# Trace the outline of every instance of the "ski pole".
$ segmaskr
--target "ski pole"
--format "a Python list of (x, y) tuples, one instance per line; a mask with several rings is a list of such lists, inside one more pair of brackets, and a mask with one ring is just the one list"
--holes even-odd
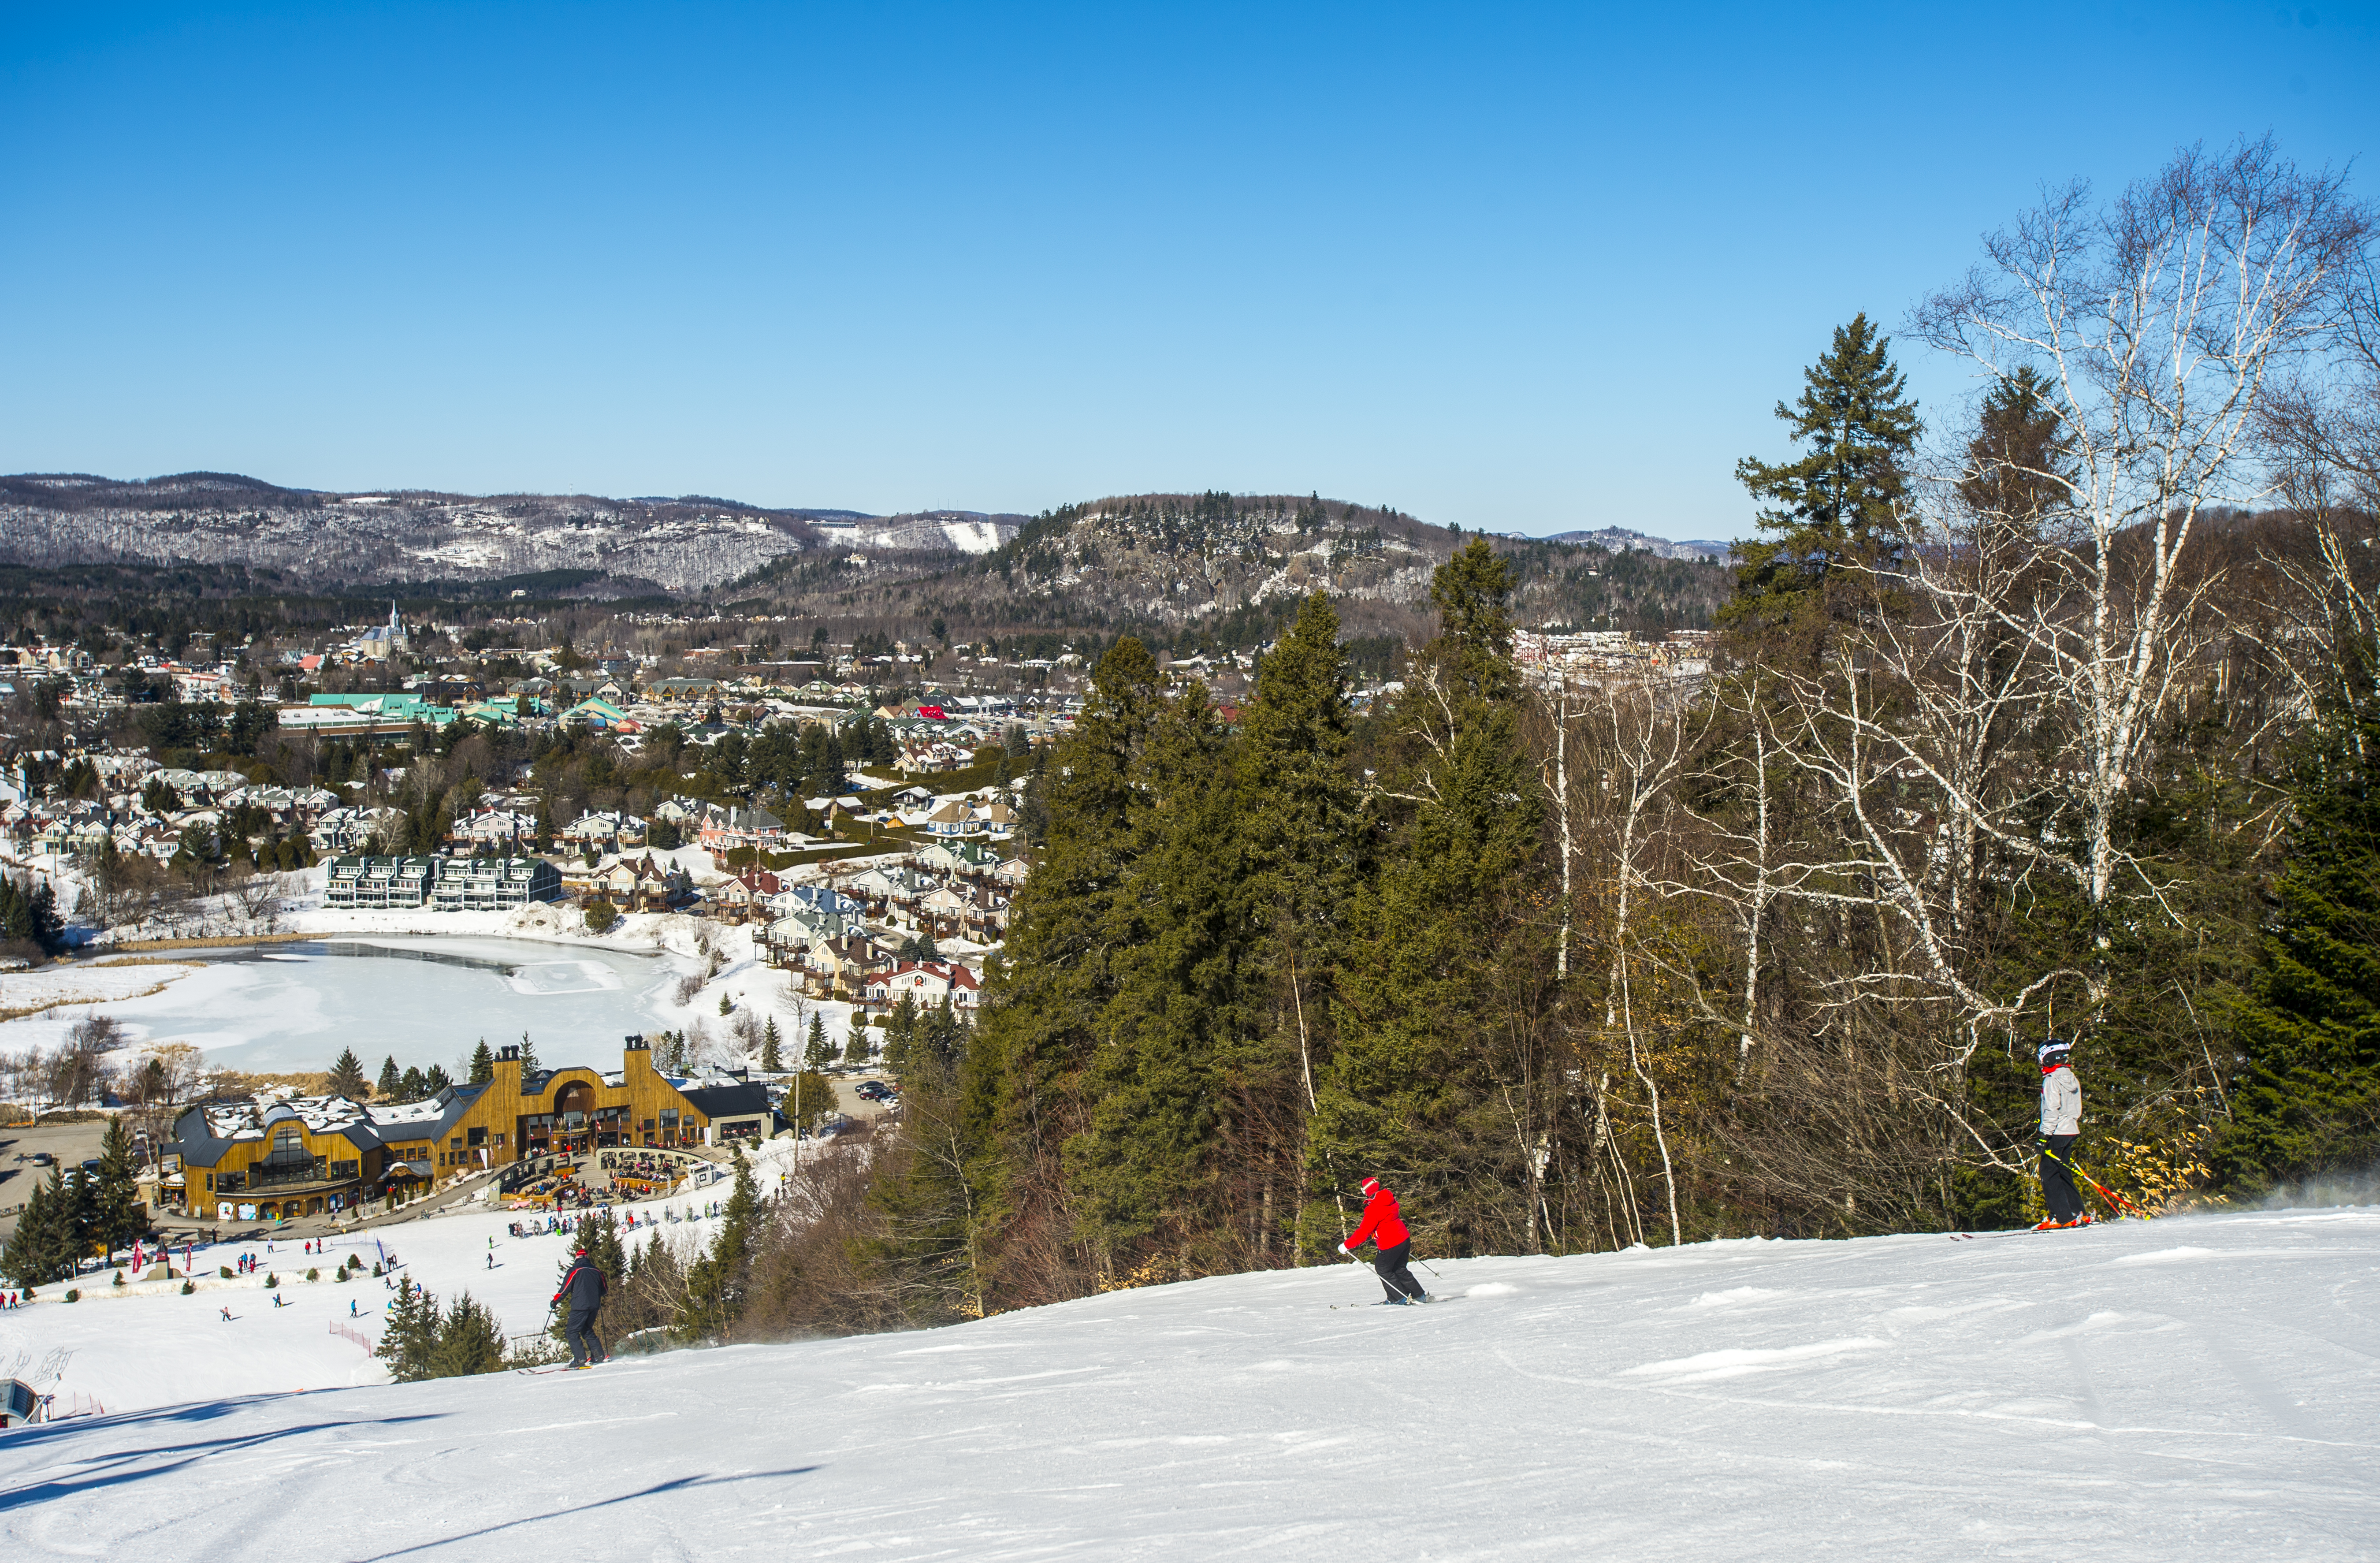
[(2079, 1176), (2101, 1195), (2110, 1207), (2119, 1209), (2144, 1220), (2152, 1219), (2129, 1200), (2099, 1182), (2081, 1168), (2059, 1156), (2044, 1144), (2038, 1147), (2043, 1156)]

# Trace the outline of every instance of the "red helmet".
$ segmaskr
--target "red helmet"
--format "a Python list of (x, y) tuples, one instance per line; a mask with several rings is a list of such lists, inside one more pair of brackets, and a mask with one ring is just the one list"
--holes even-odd
[(1360, 1192), (1368, 1197), (1380, 1192), (1382, 1184), (1378, 1177), (1372, 1177), (1366, 1179), (1360, 1187)]

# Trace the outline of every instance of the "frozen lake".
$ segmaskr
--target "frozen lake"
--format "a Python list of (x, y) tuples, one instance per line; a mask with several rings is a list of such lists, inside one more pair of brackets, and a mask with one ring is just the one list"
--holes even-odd
[(148, 997), (60, 1011), (0, 1027), (0, 1047), (54, 1043), (83, 1013), (96, 1008), (122, 1022), (137, 1042), (185, 1041), (203, 1048), (213, 1064), (261, 1072), (327, 1069), (343, 1048), (352, 1047), (370, 1075), (393, 1054), (400, 1068), (442, 1064), (458, 1080), (480, 1039), (498, 1047), (529, 1036), (541, 1063), (616, 1067), (624, 1036), (658, 1028), (678, 976), (692, 966), (670, 957), (637, 955), (599, 948), (494, 939), (411, 939), (392, 937), (267, 946), (256, 951), (175, 952), (170, 958), (201, 966)]

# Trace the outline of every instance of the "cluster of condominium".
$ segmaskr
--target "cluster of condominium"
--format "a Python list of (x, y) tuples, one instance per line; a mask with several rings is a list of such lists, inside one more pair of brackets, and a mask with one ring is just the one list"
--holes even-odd
[(330, 861), (324, 905), (333, 908), (381, 910), (495, 911), (563, 899), (560, 871), (550, 862), (529, 856), (476, 857), (346, 855)]

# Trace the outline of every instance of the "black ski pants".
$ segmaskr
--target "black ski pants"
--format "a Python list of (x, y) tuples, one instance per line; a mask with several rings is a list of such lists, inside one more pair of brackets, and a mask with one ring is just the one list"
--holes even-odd
[(574, 1306), (568, 1314), (565, 1332), (571, 1348), (571, 1364), (577, 1366), (591, 1361), (597, 1363), (607, 1361), (608, 1353), (595, 1335), (592, 1327), (598, 1305)]
[(2043, 1195), (2050, 1218), (2059, 1222), (2070, 1222), (2083, 1214), (2083, 1206), (2065, 1159), (2078, 1135), (2044, 1136), (2042, 1143), (2048, 1152), (2041, 1157), (2040, 1171)]
[(1388, 1302), (1418, 1301), (1425, 1295), (1423, 1288), (1412, 1274), (1407, 1264), (1411, 1242), (1409, 1239), (1393, 1246), (1377, 1248), (1374, 1268), (1387, 1291)]

